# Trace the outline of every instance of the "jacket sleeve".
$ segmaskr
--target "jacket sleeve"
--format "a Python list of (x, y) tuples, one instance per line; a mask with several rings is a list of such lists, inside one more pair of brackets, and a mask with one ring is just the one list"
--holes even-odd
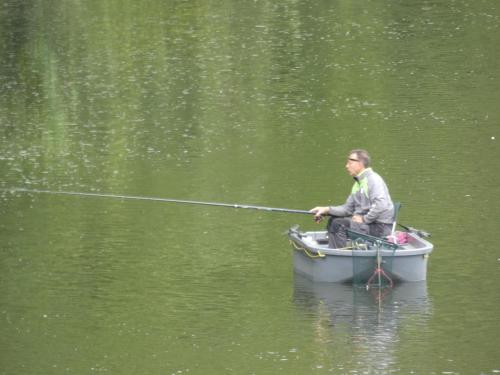
[(391, 223), (393, 214), (393, 204), (390, 197), (387, 186), (380, 176), (377, 176), (369, 182), (369, 198), (371, 205), (369, 210), (363, 218), (365, 223), (369, 224), (375, 221), (386, 223)]
[(337, 206), (330, 206), (329, 213), (329, 214), (333, 216), (340, 217), (352, 216), (354, 212), (354, 206), (355, 208), (354, 201), (352, 195), (349, 195), (346, 201), (343, 205)]

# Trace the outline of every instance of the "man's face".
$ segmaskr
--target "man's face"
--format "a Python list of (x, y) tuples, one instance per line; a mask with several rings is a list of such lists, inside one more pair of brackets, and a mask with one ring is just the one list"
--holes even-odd
[(360, 172), (364, 170), (364, 166), (355, 153), (351, 154), (350, 154), (347, 160), (346, 166), (345, 166), (348, 172), (352, 177), (357, 176)]

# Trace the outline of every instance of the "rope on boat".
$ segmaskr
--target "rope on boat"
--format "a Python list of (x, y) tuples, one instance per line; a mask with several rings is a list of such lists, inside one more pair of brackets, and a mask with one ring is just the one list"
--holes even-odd
[(293, 246), (295, 250), (302, 251), (308, 256), (313, 259), (318, 258), (324, 258), (325, 256), (326, 255), (318, 251), (317, 254), (317, 255), (312, 254), (307, 248), (303, 247), (297, 245), (294, 241), (290, 240), (291, 245)]

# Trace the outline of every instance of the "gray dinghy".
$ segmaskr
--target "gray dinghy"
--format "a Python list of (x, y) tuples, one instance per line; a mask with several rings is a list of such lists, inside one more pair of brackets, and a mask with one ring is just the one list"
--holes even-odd
[(375, 285), (379, 286), (401, 282), (413, 282), (426, 280), (428, 258), (433, 249), (433, 245), (419, 235), (417, 231), (396, 232), (404, 239), (400, 244), (348, 230), (349, 241), (345, 249), (336, 249), (328, 247), (327, 231), (311, 231), (301, 232), (297, 226), (288, 230), (288, 236), (294, 249), (294, 270), (311, 280), (319, 282), (328, 282), (351, 283), (357, 284), (364, 283), (368, 286)]

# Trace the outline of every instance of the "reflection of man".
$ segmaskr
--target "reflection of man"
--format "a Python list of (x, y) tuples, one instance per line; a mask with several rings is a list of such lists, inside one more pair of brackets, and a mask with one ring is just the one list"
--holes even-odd
[(318, 221), (324, 215), (331, 215), (327, 228), (329, 235), (329, 246), (333, 248), (341, 248), (345, 246), (347, 238), (345, 227), (356, 231), (378, 237), (383, 237), (390, 234), (394, 213), (394, 207), (387, 186), (382, 178), (370, 168), (371, 159), (367, 151), (360, 149), (350, 151), (346, 165), (347, 171), (355, 180), (351, 193), (344, 204), (339, 206), (317, 207), (310, 210)]

